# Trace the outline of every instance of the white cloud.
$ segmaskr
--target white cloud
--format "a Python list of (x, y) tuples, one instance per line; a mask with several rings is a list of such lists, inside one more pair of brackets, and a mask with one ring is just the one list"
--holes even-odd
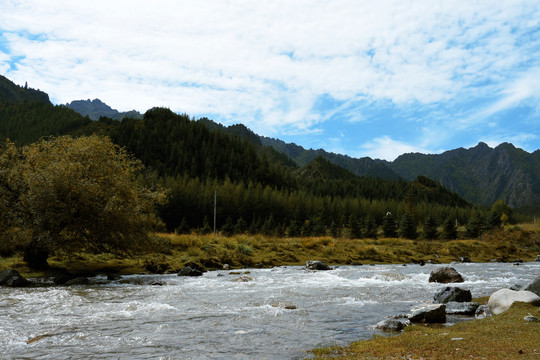
[(361, 146), (363, 155), (361, 156), (367, 156), (376, 159), (382, 159), (392, 161), (396, 159), (400, 155), (407, 153), (433, 153), (430, 151), (425, 149), (420, 146), (411, 145), (400, 141), (394, 140), (388, 136), (382, 136), (365, 143)]
[[(0, 69), (17, 82), (45, 89), (55, 102), (64, 103), (72, 100), (98, 97), (119, 110), (145, 110), (153, 106), (164, 106), (193, 115), (215, 114), (225, 121), (242, 122), (265, 135), (273, 135), (280, 132), (311, 132), (334, 115), (379, 101), (389, 101), (400, 106), (422, 106), (444, 101), (457, 101), (470, 96), (500, 91), (515, 74), (514, 67), (537, 57), (532, 44), (520, 41), (525, 33), (539, 24), (539, 5), (528, 1), (467, 2), (425, 1), (408, 2), (387, 0), (372, 2), (348, 1), (197, 1), (57, 1), (14, 1), (0, 3), (0, 28), (8, 42), (11, 56), (25, 56), (13, 71), (0, 63)], [(341, 102), (343, 107), (321, 113), (312, 108), (323, 94)], [(514, 102), (528, 91), (523, 83), (516, 83), (499, 106)], [(382, 137), (371, 144), (389, 145), (407, 150), (407, 145)], [(364, 119), (362, 115), (350, 114), (350, 119)], [(491, 87), (478, 84), (495, 82)]]

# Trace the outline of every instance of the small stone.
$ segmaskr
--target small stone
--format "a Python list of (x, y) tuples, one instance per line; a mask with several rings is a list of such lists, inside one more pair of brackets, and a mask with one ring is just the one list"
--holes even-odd
[(529, 315), (524, 317), (524, 320), (530, 322), (536, 322), (540, 321), (539, 319), (534, 316), (533, 316), (529, 314)]

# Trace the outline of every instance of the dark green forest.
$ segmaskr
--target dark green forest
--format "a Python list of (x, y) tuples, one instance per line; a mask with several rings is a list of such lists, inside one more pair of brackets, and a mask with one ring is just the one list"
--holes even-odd
[[(395, 180), (359, 176), (318, 156), (301, 168), (286, 156), (250, 137), (243, 126), (227, 131), (207, 118), (196, 120), (185, 114), (179, 115), (165, 108), (155, 108), (147, 111), (141, 119), (125, 118), (119, 121), (103, 117), (96, 122), (82, 116), (70, 109), (30, 98), (26, 99), (20, 97), (15, 101), (0, 101), (0, 138), (10, 138), (18, 146), (33, 143), (42, 137), (64, 135), (76, 136), (97, 134), (109, 136), (114, 142), (142, 161), (153, 178), (169, 191), (167, 202), (155, 209), (169, 231), (187, 232), (192, 231), (208, 232), (213, 231), (214, 199), (217, 199), (216, 217), (218, 230), (225, 234), (250, 232), (278, 236), (321, 236), (374, 237), (378, 234), (389, 235), (383, 225), (390, 223), (400, 235), (407, 237), (423, 236), (406, 230), (407, 222), (421, 228), (427, 223), (432, 227), (442, 227), (445, 221), (465, 225), (472, 221), (483, 229), (498, 225), (488, 210), (474, 206), (434, 181), (422, 176), (413, 181)], [(440, 231), (429, 237), (454, 237), (452, 231)]]

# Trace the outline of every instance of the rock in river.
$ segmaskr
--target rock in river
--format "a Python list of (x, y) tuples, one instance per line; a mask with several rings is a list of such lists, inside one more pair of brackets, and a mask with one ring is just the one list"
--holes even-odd
[(434, 296), (434, 302), (437, 303), (460, 302), (471, 302), (472, 298), (471, 292), (468, 290), (464, 290), (458, 287), (445, 287), (438, 292)]
[(310, 270), (332, 270), (332, 268), (326, 264), (321, 261), (307, 261), (306, 264), (306, 268)]
[(539, 296), (540, 296), (540, 276), (537, 276), (534, 280), (529, 283), (524, 289), (524, 290), (533, 292), (534, 293)]
[(0, 286), (17, 287), (22, 287), (30, 285), (29, 281), (24, 278), (15, 270), (2, 270), (4, 271), (0, 271)]
[(454, 268), (448, 267), (442, 267), (431, 272), (429, 279), (429, 282), (448, 283), (453, 283), (464, 282), (463, 278)]
[(178, 276), (202, 276), (203, 274), (203, 272), (199, 270), (191, 268), (192, 267), (187, 266), (183, 268), (178, 272)]
[(446, 306), (443, 304), (432, 304), (430, 305), (426, 305), (416, 308), (412, 310), (411, 314), (408, 315), (408, 319), (412, 322), (437, 323), (446, 323)]

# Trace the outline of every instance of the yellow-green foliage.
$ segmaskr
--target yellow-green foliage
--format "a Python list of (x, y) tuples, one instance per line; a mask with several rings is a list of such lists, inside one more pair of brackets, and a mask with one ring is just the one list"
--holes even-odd
[[(510, 261), (519, 258), (525, 261), (531, 261), (540, 251), (540, 231), (529, 229), (525, 230), (512, 228), (506, 231), (485, 235), (481, 239), (444, 241), (440, 240), (372, 239), (336, 239), (329, 237), (291, 238), (277, 238), (258, 235), (242, 235), (231, 237), (192, 234), (182, 235), (160, 233), (154, 235), (155, 244), (152, 251), (130, 257), (117, 257), (110, 255), (97, 255), (89, 253), (63, 254), (59, 252), (49, 259), (49, 264), (55, 267), (62, 267), (70, 270), (74, 269), (98, 271), (102, 268), (123, 273), (139, 273), (149, 271), (148, 264), (162, 264), (161, 269), (174, 272), (187, 265), (195, 265), (208, 269), (217, 269), (226, 264), (236, 268), (261, 266), (268, 267), (284, 265), (304, 265), (307, 260), (320, 260), (332, 265), (387, 263), (406, 263), (422, 261), (446, 263), (458, 260), (462, 256), (466, 256), (475, 262), (487, 262), (494, 258), (506, 258)], [(0, 268), (17, 267), (21, 273), (31, 272), (23, 266), (22, 258), (18, 255), (1, 261)]]
[(313, 351), (317, 359), (340, 359), (344, 360), (357, 359), (373, 360), (424, 359), (452, 360), (457, 359), (488, 359), (492, 360), (523, 359), (540, 359), (540, 322), (528, 322), (522, 319), (530, 313), (540, 319), (540, 308), (529, 304), (516, 303), (505, 313), (485, 319), (464, 322), (448, 327), (428, 327), (421, 325), (408, 326), (403, 334), (387, 337), (377, 336), (370, 340), (353, 343), (347, 347), (317, 349)]

